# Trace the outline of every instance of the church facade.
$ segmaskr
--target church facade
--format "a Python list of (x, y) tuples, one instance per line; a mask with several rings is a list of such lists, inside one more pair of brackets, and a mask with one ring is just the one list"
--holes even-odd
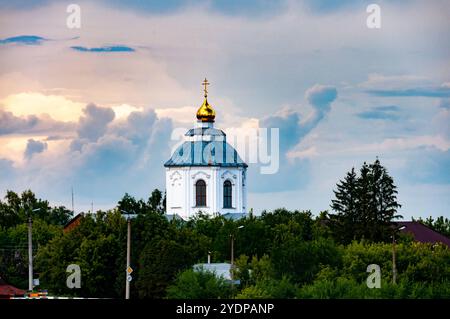
[(207, 100), (207, 80), (203, 82), (204, 88), (204, 102), (197, 111), (195, 127), (187, 131), (185, 135), (185, 140), (174, 152), (171, 157), (164, 165), (166, 169), (166, 214), (178, 214), (182, 219), (187, 219), (201, 212), (209, 215), (243, 213), (247, 213), (247, 173), (247, 164), (243, 162), (236, 150), (226, 141), (226, 134), (222, 130), (214, 128), (215, 112)]

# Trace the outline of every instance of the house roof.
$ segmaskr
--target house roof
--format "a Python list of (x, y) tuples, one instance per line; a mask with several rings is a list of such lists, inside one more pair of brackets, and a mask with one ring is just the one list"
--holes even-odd
[(8, 296), (23, 295), (27, 292), (24, 290), (20, 289), (8, 284), (0, 277), (0, 296)]
[(68, 227), (82, 217), (83, 217), (83, 214), (81, 213), (79, 214), (78, 214), (69, 221), (64, 225), (64, 229)]
[(396, 223), (398, 227), (404, 226), (406, 227), (400, 231), (403, 233), (408, 233), (412, 234), (415, 240), (419, 242), (426, 243), (435, 243), (440, 242), (450, 247), (450, 239), (447, 237), (419, 222), (415, 221), (401, 221)]
[(215, 273), (216, 277), (222, 277), (226, 280), (231, 280), (231, 273), (230, 275), (231, 264), (227, 263), (203, 263), (201, 264), (197, 264), (193, 266), (194, 270), (197, 271), (203, 270)]

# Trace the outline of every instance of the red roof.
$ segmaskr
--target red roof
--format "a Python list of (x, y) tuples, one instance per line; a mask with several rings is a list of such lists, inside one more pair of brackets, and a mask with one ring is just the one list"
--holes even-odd
[(0, 297), (5, 297), (23, 295), (27, 292), (26, 291), (15, 287), (6, 283), (3, 279), (0, 278)]
[(421, 223), (416, 221), (401, 221), (395, 223), (400, 227), (405, 226), (406, 228), (401, 230), (401, 232), (408, 233), (412, 234), (415, 240), (419, 242), (426, 243), (435, 243), (440, 242), (450, 247), (450, 239), (447, 237), (435, 231)]

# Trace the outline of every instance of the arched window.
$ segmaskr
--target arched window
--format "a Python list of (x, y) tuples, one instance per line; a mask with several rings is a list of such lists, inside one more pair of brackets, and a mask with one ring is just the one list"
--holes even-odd
[(195, 185), (196, 195), (196, 205), (197, 207), (206, 206), (206, 185), (205, 181), (201, 180), (198, 180)]
[(224, 185), (223, 190), (224, 188), (223, 195), (223, 207), (226, 208), (232, 208), (232, 185), (230, 181), (228, 180), (224, 182)]

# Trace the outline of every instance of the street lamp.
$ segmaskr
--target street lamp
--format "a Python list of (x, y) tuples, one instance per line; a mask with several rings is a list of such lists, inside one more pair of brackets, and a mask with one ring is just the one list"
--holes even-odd
[[(231, 257), (230, 274), (232, 288), (232, 291), (234, 291), (234, 240), (235, 234), (233, 233), (230, 234), (231, 240)], [(237, 230), (244, 228), (244, 226), (242, 225), (237, 227)]]
[[(235, 234), (233, 232), (231, 235), (230, 233), (231, 241), (231, 267), (233, 267), (234, 263), (234, 238)], [(242, 225), (238, 227), (237, 228), (237, 229), (241, 229), (245, 227)]]
[(133, 270), (130, 266), (130, 262), (131, 234), (131, 218), (135, 217), (136, 215), (123, 210), (121, 210), (122, 213), (126, 215), (127, 223), (127, 244), (126, 275), (126, 288), (125, 299), (130, 299), (130, 283), (132, 279), (131, 274)]
[(29, 278), (29, 289), (27, 290), (32, 291), (33, 289), (33, 265), (32, 244), (32, 220), (31, 213), (37, 211), (41, 210), (39, 209), (41, 208), (35, 208), (37, 209), (32, 209), (31, 212), (28, 217), (28, 250)]
[(393, 275), (393, 284), (396, 284), (397, 275), (396, 260), (396, 242), (395, 235), (396, 231), (399, 231), (405, 229), (406, 227), (404, 224), (403, 226), (396, 228), (393, 229), (393, 233), (392, 235), (393, 243), (392, 241), (393, 246), (392, 255), (392, 263), (393, 271), (392, 269)]

